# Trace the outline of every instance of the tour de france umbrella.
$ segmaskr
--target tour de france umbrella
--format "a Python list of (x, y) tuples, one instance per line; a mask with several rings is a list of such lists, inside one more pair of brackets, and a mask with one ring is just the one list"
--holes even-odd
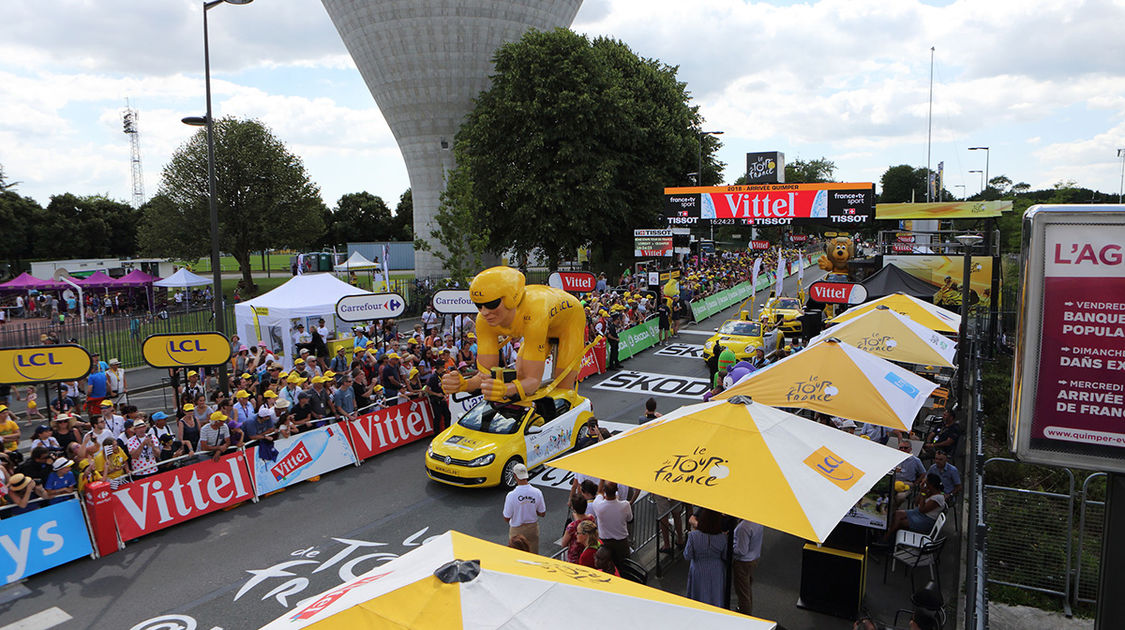
[(920, 365), (934, 365), (952, 368), (957, 346), (952, 340), (887, 307), (880, 306), (861, 315), (831, 327), (810, 341), (809, 347), (830, 338), (835, 338), (887, 360)]
[(714, 398), (726, 399), (739, 395), (749, 396), (757, 403), (776, 407), (808, 409), (844, 418), (906, 431), (910, 430), (919, 411), (938, 385), (890, 362), (834, 339), (830, 339), (799, 352), (746, 376)]
[(840, 323), (848, 321), (875, 309), (880, 306), (885, 306), (892, 310), (908, 317), (927, 328), (941, 332), (958, 333), (961, 321), (960, 315), (903, 293), (895, 293), (849, 309), (829, 320), (830, 323)]
[(580, 565), (525, 552), (491, 543), (449, 530), (416, 549), (342, 585), (303, 602), (298, 607), (265, 626), (262, 630), (409, 628), (413, 629), (492, 628), (563, 630), (587, 626), (626, 628), (688, 628), (768, 630), (775, 627), (775, 623), (710, 606)]
[(819, 543), (824, 541), (831, 531), (872, 486), (906, 457), (903, 452), (741, 397), (689, 405), (591, 446), (553, 461), (547, 465), (619, 483), (751, 521)]

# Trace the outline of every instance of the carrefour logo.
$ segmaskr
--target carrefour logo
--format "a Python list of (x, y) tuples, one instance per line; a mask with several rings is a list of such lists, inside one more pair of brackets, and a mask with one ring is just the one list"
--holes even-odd
[(400, 316), (405, 311), (405, 299), (397, 293), (381, 293), (379, 294), (365, 294), (346, 296), (337, 301), (336, 314), (339, 319), (351, 322), (378, 319), (386, 319)]
[(222, 364), (229, 360), (231, 355), (230, 343), (226, 337), (216, 332), (204, 332), (185, 334), (158, 334), (147, 337), (142, 346), (142, 353), (145, 360), (150, 366), (160, 368), (174, 368), (190, 366), (209, 366)]
[(0, 382), (11, 383), (51, 382), (80, 379), (88, 374), (91, 368), (91, 358), (86, 350), (76, 345), (49, 346), (17, 348), (0, 350)]

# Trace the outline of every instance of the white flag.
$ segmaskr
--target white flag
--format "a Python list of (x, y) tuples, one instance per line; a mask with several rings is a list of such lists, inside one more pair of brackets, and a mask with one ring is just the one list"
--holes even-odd
[(781, 297), (783, 288), (785, 260), (784, 255), (779, 247), (778, 254), (778, 264), (776, 272), (776, 281), (775, 296)]
[(385, 243), (382, 247), (382, 272), (384, 284), (384, 291), (388, 292), (390, 291), (389, 276), (389, 254), (388, 247)]
[(756, 258), (753, 265), (752, 272), (752, 279), (751, 283), (752, 287), (752, 293), (757, 292), (757, 282), (760, 274), (762, 263), (762, 258)]
[(798, 268), (798, 277), (803, 283), (804, 277), (805, 264), (804, 261), (804, 255), (803, 253), (798, 256), (797, 260)]

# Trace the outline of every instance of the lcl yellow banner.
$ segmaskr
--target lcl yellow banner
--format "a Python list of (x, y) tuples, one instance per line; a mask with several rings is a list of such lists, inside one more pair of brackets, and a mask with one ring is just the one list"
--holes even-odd
[(146, 338), (142, 347), (143, 358), (150, 366), (158, 368), (177, 368), (191, 366), (212, 366), (224, 363), (231, 358), (231, 348), (228, 339), (218, 332), (203, 332), (201, 333), (173, 334), (155, 334)]
[(84, 377), (91, 371), (92, 359), (88, 352), (82, 347), (75, 345), (54, 345), (1, 349), (0, 354), (0, 383), (33, 383), (78, 380)]

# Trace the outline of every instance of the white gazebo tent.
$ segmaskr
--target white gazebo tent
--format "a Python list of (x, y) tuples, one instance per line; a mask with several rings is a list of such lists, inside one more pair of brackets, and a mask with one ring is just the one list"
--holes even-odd
[(379, 270), (381, 265), (366, 258), (360, 253), (356, 251), (344, 262), (336, 264), (334, 268), (336, 272), (343, 271)]
[(172, 275), (166, 278), (155, 281), (153, 285), (157, 287), (174, 288), (182, 288), (211, 285), (213, 280), (202, 277), (191, 272), (185, 268), (181, 268)]
[(309, 326), (309, 318), (324, 318), (330, 329), (335, 329), (335, 306), (339, 299), (346, 296), (371, 293), (352, 286), (327, 273), (314, 273), (295, 276), (284, 284), (262, 295), (234, 306), (236, 329), (241, 339), (248, 345), (264, 341), (288, 370), (292, 366), (294, 355), (293, 331), (298, 322)]

